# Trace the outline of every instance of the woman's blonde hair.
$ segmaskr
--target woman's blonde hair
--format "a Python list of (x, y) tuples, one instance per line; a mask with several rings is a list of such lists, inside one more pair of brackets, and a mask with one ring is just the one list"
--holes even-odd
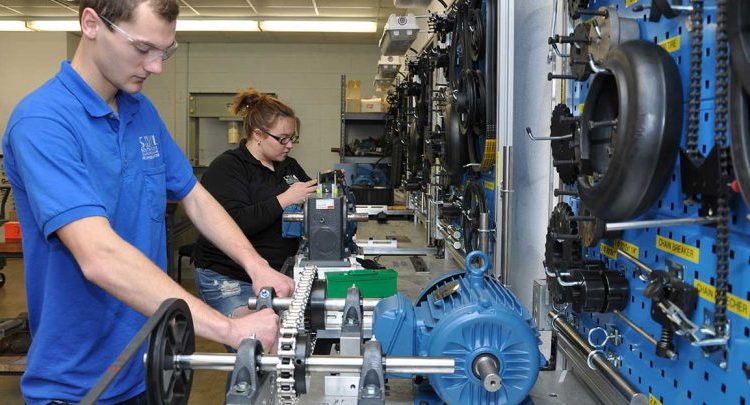
[(275, 124), (280, 117), (285, 117), (294, 119), (296, 123), (296, 129), (299, 133), (300, 125), (300, 120), (295, 114), (294, 110), (273, 96), (262, 93), (253, 88), (249, 88), (240, 91), (236, 94), (230, 107), (230, 111), (243, 119), (243, 127), (246, 137), (250, 138), (253, 130), (258, 129), (262, 131), (266, 131)]

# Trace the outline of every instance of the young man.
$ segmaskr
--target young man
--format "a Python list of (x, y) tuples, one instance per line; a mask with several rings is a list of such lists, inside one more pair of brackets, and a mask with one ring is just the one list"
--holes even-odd
[[(3, 143), (5, 169), (14, 190), (23, 236), (29, 317), (33, 338), (21, 387), (27, 404), (79, 402), (163, 300), (175, 296), (188, 302), (198, 335), (235, 347), (253, 333), (269, 352), (275, 345), (279, 320), (270, 309), (241, 318), (228, 318), (205, 305), (166, 276), (166, 241), (164, 217), (167, 198), (183, 202), (186, 212), (202, 234), (244, 267), (257, 289), (272, 285), (280, 295), (290, 295), (294, 282), (273, 269), (257, 253), (234, 222), (195, 179), (191, 167), (170, 136), (151, 102), (139, 93), (147, 77), (162, 71), (162, 63), (176, 50), (175, 27), (179, 7), (176, 0), (82, 0), (80, 8), (81, 40), (71, 63), (64, 62), (57, 75), (18, 104), (9, 121)], [(144, 391), (144, 370), (139, 355), (119, 375), (100, 400), (104, 404), (139, 401)]]

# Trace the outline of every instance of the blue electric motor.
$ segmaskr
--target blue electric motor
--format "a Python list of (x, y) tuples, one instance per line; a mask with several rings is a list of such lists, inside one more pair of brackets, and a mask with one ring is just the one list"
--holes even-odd
[[(432, 281), (420, 294), (413, 306), (401, 292), (383, 300), (374, 308), (373, 335), (380, 340), (385, 355), (406, 356), (455, 357), (455, 373), (451, 375), (434, 374), (429, 376), (429, 381), (441, 400), (449, 404), (518, 404), (525, 399), (535, 383), (540, 366), (546, 362), (539, 350), (539, 334), (529, 312), (523, 307), (512, 293), (486, 272), (489, 259), (483, 252), (475, 251), (466, 256), (466, 270), (446, 274)], [(478, 268), (472, 264), (476, 258), (481, 258), (481, 264)], [(394, 375), (390, 377), (408, 377)]]

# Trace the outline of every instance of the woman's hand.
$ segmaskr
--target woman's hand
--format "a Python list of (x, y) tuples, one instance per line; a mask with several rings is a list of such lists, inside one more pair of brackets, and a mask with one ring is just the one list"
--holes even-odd
[(284, 192), (278, 195), (277, 198), (283, 210), (284, 209), (291, 204), (301, 204), (305, 201), (306, 197), (316, 191), (317, 180), (314, 179), (306, 182), (298, 182), (294, 183)]

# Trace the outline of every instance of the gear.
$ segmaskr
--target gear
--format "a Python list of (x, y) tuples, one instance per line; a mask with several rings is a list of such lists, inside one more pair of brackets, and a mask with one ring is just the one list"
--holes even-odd
[[(582, 246), (579, 238), (568, 238), (569, 235), (578, 235), (578, 223), (571, 218), (574, 216), (571, 206), (564, 202), (560, 202), (554, 209), (550, 218), (546, 237), (545, 250), (545, 258), (544, 265), (550, 272), (555, 274), (573, 267), (579, 267), (582, 262)], [(555, 280), (548, 281), (548, 284), (557, 284)]]

